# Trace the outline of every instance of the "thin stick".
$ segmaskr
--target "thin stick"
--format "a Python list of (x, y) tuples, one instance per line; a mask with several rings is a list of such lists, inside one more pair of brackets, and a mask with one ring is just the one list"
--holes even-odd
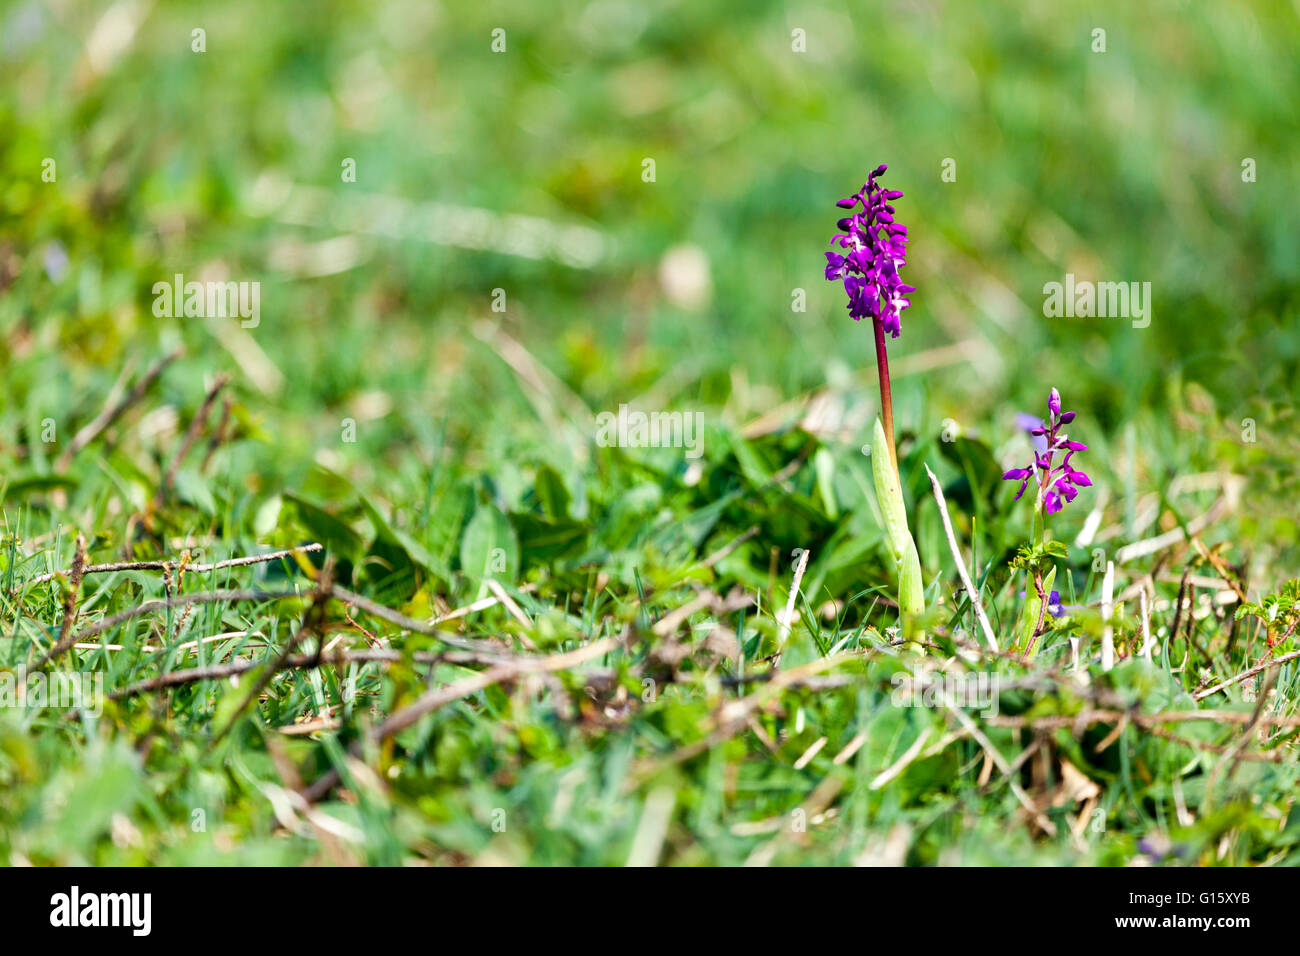
[(183, 348), (178, 348), (160, 360), (142, 376), (133, 388), (114, 405), (107, 405), (97, 417), (77, 432), (66, 449), (59, 457), (56, 467), (61, 471), (65, 470), (79, 451), (87, 445), (106, 429), (125, 411), (140, 400), (169, 364), (183, 354)]
[(701, 563), (701, 567), (712, 567), (735, 551), (740, 546), (757, 535), (760, 530), (758, 526), (754, 525), (712, 554)]
[(64, 612), (60, 632), (54, 646), (33, 666), (38, 669), (43, 667), (50, 661), (63, 653), (76, 642), (78, 636), (73, 633), (73, 627), (77, 615), (80, 585), (84, 574), (87, 544), (83, 534), (78, 534), (73, 564), (69, 575), (68, 590), (64, 603)]
[(499, 602), (495, 596), (489, 596), (482, 599), (434, 618), (428, 623), (432, 625), (464, 617), (471, 613), (495, 606)]
[[(573, 650), (538, 659), (521, 659), (497, 665), (450, 684), (428, 690), (411, 704), (391, 715), (371, 733), (371, 741), (379, 744), (415, 723), (425, 715), (495, 684), (529, 673), (548, 673), (567, 669), (610, 652), (619, 646), (622, 637), (610, 636), (593, 642)], [(302, 793), (308, 802), (318, 802), (339, 783), (341, 777), (337, 769), (331, 769)], [(355, 744), (349, 751), (355, 758), (362, 750)]]
[[(325, 608), (329, 600), (333, 579), (333, 561), (328, 559), (320, 574), (311, 603), (303, 613), (298, 629), (290, 638), (274, 662), (258, 676), (229, 718), (210, 740), (209, 749), (220, 743), (236, 724), (250, 704), (257, 700), (304, 639), (312, 634), (323, 639)], [(315, 657), (319, 659), (322, 640), (318, 640)]]
[(1291, 728), (1300, 726), (1300, 715), (1289, 716), (1285, 715), (1261, 714), (1256, 721), (1252, 715), (1244, 712), (1208, 709), (1202, 710), (1143, 713), (1120, 709), (1091, 709), (1075, 715), (1049, 715), (1037, 717), (998, 715), (987, 718), (988, 723), (996, 727), (1042, 730), (1052, 730), (1064, 728), (1083, 728), (1095, 723), (1112, 722), (1127, 718), (1133, 724), (1144, 729), (1164, 724), (1201, 722), (1249, 725), (1257, 722), (1262, 725)]
[(946, 711), (953, 716), (976, 741), (1001, 772), (1012, 792), (1025, 810), (1046, 833), (1054, 836), (1057, 830), (1055, 826), (1034, 804), (1029, 796), (1014, 778), (1014, 770), (985, 734), (975, 724), (969, 716), (944, 700), (942, 703)]
[(211, 408), (220, 392), (230, 380), (227, 374), (218, 375), (191, 422), (180, 447), (173, 459), (154, 497), (154, 507), (159, 510), (165, 501), (183, 461), (196, 441), (206, 423)]
[[(152, 678), (145, 679), (109, 694), (110, 699), (119, 699), (161, 689), (237, 675), (275, 660), (269, 656), (230, 661), (226, 663), (171, 671)], [(342, 648), (321, 653), (289, 656), (279, 669), (308, 669), (319, 667), (341, 666), (352, 662), (388, 664), (399, 663), (405, 659), (403, 652), (385, 649), (350, 650)], [(451, 651), (442, 653), (416, 652), (410, 658), (417, 663), (435, 665), (440, 663), (497, 665), (524, 662), (531, 659), (516, 655), (489, 655), (476, 652)]]
[[(1115, 562), (1121, 564), (1155, 553), (1182, 541), (1187, 535), (1181, 525), (1165, 533), (1121, 547), (1115, 554)], [(1206, 512), (1188, 521), (1186, 527), (1191, 534), (1196, 535), (1219, 520), (1230, 508), (1226, 496), (1218, 498)]]
[(228, 395), (223, 400), (222, 413), (217, 425), (210, 437), (200, 469), (205, 470), (214, 454), (223, 442), (229, 423), (232, 411), (232, 402)]
[(1250, 668), (1212, 687), (1193, 694), (1193, 700), (1200, 700), (1225, 689), (1269, 668), (1278, 666), (1293, 660), (1300, 659), (1300, 651), (1293, 651)]
[(1246, 751), (1239, 751), (1234, 754), (1233, 746), (1218, 745), (1208, 742), (1186, 738), (1157, 727), (1147, 729), (1150, 734), (1178, 744), (1222, 756), (1233, 755), (1236, 759), (1259, 763), (1281, 763), (1286, 761), (1289, 755), (1284, 750), (1280, 750), (1258, 754)]
[[(319, 542), (259, 555), (244, 556), (208, 564), (185, 564), (186, 571), (193, 573), (207, 573), (225, 568), (245, 566), (274, 561), (299, 553), (314, 553), (323, 550)], [(83, 570), (83, 574), (106, 573), (131, 570), (170, 570), (180, 566), (180, 559), (139, 561), (88, 565)], [(13, 591), (17, 591), (20, 587), (45, 583), (70, 571), (55, 571), (34, 577), (14, 586)]]
[(1214, 792), (1220, 776), (1226, 766), (1227, 770), (1225, 780), (1230, 781), (1240, 763), (1240, 757), (1253, 738), (1253, 733), (1264, 714), (1270, 694), (1277, 677), (1277, 670), (1269, 670), (1259, 691), (1255, 706), (1249, 720), (1238, 739), (1232, 744), (1224, 755), (1224, 759), (1216, 763), (1205, 784), (1205, 794), (1202, 806), (1203, 812), (1208, 813), (1214, 805)]
[(484, 643), (468, 640), (438, 629), (434, 626), (411, 618), (361, 595), (335, 585), (331, 591), (334, 597), (367, 613), (409, 631), (435, 637), (447, 644), (464, 649), (473, 650), (480, 649)]
[[(208, 680), (216, 680), (240, 674), (268, 663), (266, 658), (233, 661), (229, 663), (182, 670), (177, 670), (137, 682), (107, 695), (112, 700), (118, 700), (155, 690)], [(307, 666), (309, 661), (306, 657), (299, 660), (287, 662), (287, 666)]]
[[(533, 623), (527, 615), (509, 595), (501, 584), (493, 578), (487, 578), (486, 583), (489, 589), (511, 616), (525, 628), (532, 629)], [(524, 633), (520, 633), (519, 638), (524, 647), (530, 650), (537, 650), (537, 645)]]
[(1139, 599), (1141, 622), (1141, 629), (1143, 640), (1140, 654), (1150, 660), (1154, 649), (1155, 643), (1151, 633), (1149, 606), (1145, 582), (1139, 592)]
[[(902, 773), (915, 759), (928, 741), (931, 733), (931, 728), (926, 727), (918, 734), (916, 739), (902, 755), (892, 764), (873, 778), (868, 785), (868, 790), (879, 790)], [(838, 755), (833, 762), (840, 763)]]
[(1198, 537), (1193, 536), (1192, 544), (1201, 556), (1209, 562), (1222, 579), (1235, 593), (1238, 598), (1243, 604), (1248, 602), (1247, 596), (1233, 576), (1229, 572), (1222, 559), (1217, 555), (1205, 547)]
[(86, 627), (77, 636), (80, 640), (109, 630), (128, 620), (161, 610), (198, 604), (244, 601), (261, 601), (308, 597), (309, 593), (305, 594), (297, 591), (270, 591), (229, 589), (181, 595), (171, 598), (152, 600), (100, 620)]
[(989, 621), (982, 606), (979, 594), (972, 582), (959, 549), (951, 523), (944, 495), (936, 476), (926, 463), (926, 471), (930, 479), (935, 499), (937, 503), (943, 526), (958, 573), (988, 644), (993, 651), (999, 651), (999, 647)]
[(667, 768), (690, 760), (729, 739), (747, 727), (749, 718), (757, 709), (787, 688), (799, 685), (811, 677), (844, 663), (863, 659), (863, 652), (839, 652), (829, 657), (820, 657), (806, 664), (784, 671), (776, 671), (752, 693), (724, 704), (706, 724), (709, 732), (702, 738), (679, 748), (665, 757), (643, 758), (624, 779), (622, 790), (628, 793)]
[(797, 595), (807, 564), (810, 553), (808, 549), (801, 549), (800, 558), (795, 570), (792, 584), (784, 612), (779, 622), (778, 645), (778, 651), (783, 648), (791, 630), (792, 622)]

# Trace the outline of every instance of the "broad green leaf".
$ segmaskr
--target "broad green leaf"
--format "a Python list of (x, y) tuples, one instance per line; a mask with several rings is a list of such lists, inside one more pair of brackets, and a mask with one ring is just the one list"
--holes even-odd
[(512, 581), (517, 573), (519, 565), (519, 544), (515, 533), (508, 519), (492, 504), (481, 504), (466, 526), (460, 548), (460, 562), (462, 571), (475, 581), (490, 577), (506, 582)]
[(552, 519), (564, 518), (568, 516), (570, 501), (570, 496), (561, 477), (556, 470), (548, 465), (542, 465), (537, 472), (535, 483), (536, 496), (546, 516)]
[[(874, 426), (871, 460), (876, 494), (891, 551), (899, 573), (899, 600), (900, 618), (906, 629), (908, 617), (918, 615), (924, 611), (923, 579), (916, 547), (908, 528), (905, 504), (891, 453), (881, 422), (877, 419)], [(920, 641), (924, 635), (919, 633), (907, 634), (909, 640)]]
[(834, 488), (834, 459), (830, 452), (824, 446), (813, 455), (813, 463), (817, 480), (818, 489), (826, 509), (827, 516), (832, 519), (836, 518), (838, 514), (838, 508)]
[(353, 562), (365, 546), (361, 536), (347, 523), (324, 509), (292, 492), (285, 492), (283, 497), (293, 503), (298, 515), (299, 520), (313, 538), (323, 543), (327, 549), (334, 551), (339, 558)]

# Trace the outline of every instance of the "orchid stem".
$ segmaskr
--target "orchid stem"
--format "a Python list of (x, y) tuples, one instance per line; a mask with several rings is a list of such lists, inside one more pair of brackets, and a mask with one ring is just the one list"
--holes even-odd
[(1039, 600), (1039, 610), (1034, 629), (1025, 649), (1023, 660), (1027, 662), (1035, 644), (1042, 631), (1049, 599), (1045, 589), (1041, 571), (1035, 569), (1034, 576), (1034, 584)]
[(898, 470), (898, 460), (894, 432), (891, 384), (884, 328), (880, 317), (874, 317), (873, 322), (881, 403), (881, 414), (882, 422), (896, 474)]

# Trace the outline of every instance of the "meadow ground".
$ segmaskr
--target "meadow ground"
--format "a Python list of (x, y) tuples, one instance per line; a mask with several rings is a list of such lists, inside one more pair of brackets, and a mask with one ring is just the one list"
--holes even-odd
[[(519, 2), (276, 5), (14, 0), (0, 8), (0, 857), (10, 864), (532, 863), (1285, 864), (1300, 862), (1297, 461), (1297, 322), (1296, 10), (1272, 3), (951, 4)], [(926, 614), (899, 622), (897, 572), (866, 451), (880, 407), (872, 333), (822, 274), (840, 200), (882, 161), (911, 239), (903, 278), (917, 288), (890, 351), (902, 497), (920, 561)], [(1060, 389), (1091, 485), (1048, 523), (1057, 600), (1027, 655), (1021, 621), (1036, 589), (1012, 564), (1035, 532), (1032, 506), (1001, 473), (1032, 458), (1022, 415), (1045, 416), (1050, 388)], [(998, 650), (994, 653), (963, 589), (926, 468), (934, 471)], [(636, 413), (676, 415), (656, 444)], [(1110, 313), (1079, 306), (1099, 283)], [(901, 639), (925, 630), (923, 657)]]

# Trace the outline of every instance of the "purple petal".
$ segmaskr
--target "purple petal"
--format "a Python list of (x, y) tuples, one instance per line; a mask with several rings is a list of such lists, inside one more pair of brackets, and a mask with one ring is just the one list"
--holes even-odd
[(1059, 591), (1053, 589), (1050, 593), (1047, 604), (1047, 611), (1054, 617), (1059, 618), (1065, 616), (1066, 612), (1061, 602)]
[(1066, 479), (1062, 478), (1057, 480), (1054, 486), (1064, 498), (1066, 502), (1070, 502), (1074, 501), (1077, 495), (1077, 489), (1068, 483)]

